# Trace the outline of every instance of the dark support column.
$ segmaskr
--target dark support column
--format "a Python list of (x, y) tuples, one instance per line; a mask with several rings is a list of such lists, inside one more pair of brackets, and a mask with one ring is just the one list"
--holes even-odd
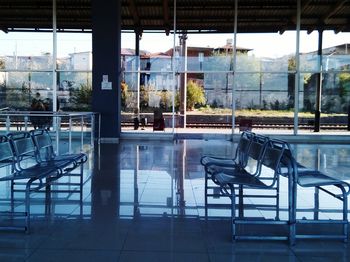
[(316, 95), (315, 114), (315, 121), (314, 132), (319, 132), (320, 130), (321, 107), (322, 91), (322, 47), (323, 35), (323, 31), (319, 29), (318, 53), (318, 56), (320, 60), (320, 70), (321, 70), (318, 74), (317, 72), (316, 83)]
[(97, 0), (93, 0), (92, 3), (92, 40), (93, 62), (93, 86), (92, 111), (101, 113), (101, 142), (117, 142), (120, 135), (120, 86), (121, 68), (120, 63), (121, 57), (120, 53), (121, 43), (121, 1)]

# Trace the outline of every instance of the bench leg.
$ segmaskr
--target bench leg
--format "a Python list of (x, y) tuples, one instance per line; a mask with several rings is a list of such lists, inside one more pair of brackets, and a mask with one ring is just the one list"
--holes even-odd
[(83, 215), (83, 180), (84, 178), (83, 171), (84, 173), (83, 164), (81, 164), (80, 169), (80, 193), (79, 191), (80, 199), (80, 214)]
[(297, 185), (293, 178), (289, 178), (288, 181), (288, 192), (289, 212), (289, 244), (291, 245), (295, 245), (296, 241), (296, 219), (297, 199)]
[(244, 216), (244, 208), (243, 193), (243, 185), (239, 185), (239, 218), (243, 218)]
[(314, 196), (314, 220), (318, 220), (319, 218), (319, 207), (320, 209), (319, 204), (319, 188), (317, 187), (315, 187)]
[(278, 176), (277, 180), (276, 191), (276, 213), (275, 220), (278, 220), (276, 221), (280, 220), (279, 214), (280, 206), (279, 192), (280, 184), (280, 180)]
[(344, 224), (343, 226), (344, 238), (345, 236), (344, 241), (346, 244), (348, 241), (348, 201), (346, 192), (345, 188), (341, 187), (342, 193), (343, 195), (342, 199), (343, 203), (343, 218)]
[(207, 220), (208, 214), (208, 174), (206, 169), (205, 172), (205, 186), (204, 191), (205, 197), (204, 195), (205, 205), (204, 203), (205, 211), (205, 217)]
[(49, 178), (46, 179), (47, 184), (45, 190), (45, 214), (51, 214), (51, 187), (50, 183)]
[(11, 182), (11, 211), (13, 214), (14, 210), (14, 187), (15, 183), (12, 179)]
[(235, 204), (236, 200), (235, 191), (234, 185), (230, 185), (231, 195), (231, 221), (232, 237), (232, 241), (235, 241), (236, 239), (236, 213), (236, 202)]
[(35, 179), (33, 179), (33, 178), (29, 180), (26, 185), (25, 196), (25, 231), (28, 235), (30, 232), (30, 191), (31, 185)]

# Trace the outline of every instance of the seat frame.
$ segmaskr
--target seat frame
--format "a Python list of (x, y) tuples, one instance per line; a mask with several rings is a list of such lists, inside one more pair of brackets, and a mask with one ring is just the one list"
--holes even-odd
[[(25, 220), (24, 226), (2, 226), (1, 229), (10, 230), (23, 230), (28, 233), (30, 232), (30, 194), (33, 192), (41, 192), (41, 189), (44, 189), (46, 200), (50, 201), (52, 192), (51, 187), (59, 178), (68, 175), (79, 166), (81, 179), (79, 184), (80, 198), (80, 203), (82, 203), (82, 188), (83, 164), (87, 161), (87, 156), (83, 153), (80, 160), (65, 158), (50, 159), (46, 161), (42, 161), (40, 154), (40, 149), (34, 144), (34, 138), (30, 132), (17, 132), (11, 133), (6, 136), (0, 136), (0, 167), (10, 167), (9, 174), (0, 177), (0, 181), (11, 181), (11, 214), (24, 216)], [(24, 212), (14, 212), (14, 192), (24, 192), (24, 200), (25, 208)]]

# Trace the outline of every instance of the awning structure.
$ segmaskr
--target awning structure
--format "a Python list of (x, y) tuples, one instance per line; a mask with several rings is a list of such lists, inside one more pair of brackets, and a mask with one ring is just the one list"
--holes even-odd
[[(278, 32), (282, 33), (287, 30), (296, 30), (296, 18), (297, 0), (238, 0), (238, 33), (271, 32)], [(234, 0), (176, 0), (176, 30), (195, 33), (200, 32), (213, 32), (226, 33), (234, 31)], [(151, 30), (169, 33), (173, 32), (174, 0), (121, 0), (122, 6), (121, 12), (122, 20), (122, 30), (129, 30), (140, 32)], [(5, 32), (14, 31), (39, 31), (52, 30), (52, 0), (0, 0), (0, 29)], [(337, 32), (350, 32), (350, 0), (303, 0), (301, 8), (301, 29), (310, 32), (317, 30), (333, 30)], [(62, 31), (92, 31), (92, 15), (91, 0), (57, 0), (57, 30)]]

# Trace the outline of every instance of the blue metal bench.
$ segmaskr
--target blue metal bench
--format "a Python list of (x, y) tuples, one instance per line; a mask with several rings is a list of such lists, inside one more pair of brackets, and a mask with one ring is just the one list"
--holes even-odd
[[(263, 154), (258, 155), (257, 147), (251, 146), (247, 153), (249, 158), (250, 154), (257, 156), (257, 165), (255, 169), (259, 172), (252, 171), (246, 168), (228, 168), (226, 167), (212, 168), (211, 172), (213, 179), (220, 187), (222, 193), (230, 197), (231, 201), (232, 231), (232, 239), (266, 239), (283, 240), (288, 239), (291, 245), (295, 244), (296, 239), (340, 239), (347, 243), (348, 239), (348, 204), (347, 197), (350, 192), (350, 185), (343, 181), (334, 178), (318, 170), (307, 168), (299, 163), (294, 159), (290, 145), (284, 141), (269, 139), (265, 146)], [(239, 189), (240, 196), (242, 188), (267, 189), (276, 187), (278, 197), (280, 176), (288, 178), (288, 220), (280, 221), (277, 215), (275, 220), (265, 220), (267, 219), (249, 221), (241, 216), (237, 219), (236, 214), (236, 190)], [(297, 219), (297, 187), (311, 188), (315, 188), (315, 201), (316, 205), (314, 208), (318, 213), (319, 207), (318, 208), (319, 196), (318, 191), (324, 192), (334, 197), (343, 203), (342, 214), (342, 219), (336, 220), (322, 220), (317, 217), (313, 219)], [(252, 235), (246, 236), (236, 234), (236, 224), (272, 224), (287, 225), (288, 229), (288, 233), (280, 236), (270, 236)], [(300, 224), (338, 224), (342, 225), (343, 229), (341, 234), (315, 234), (299, 233), (296, 226)], [(337, 194), (327, 188), (331, 185), (341, 191)], [(279, 204), (277, 200), (277, 213)], [(270, 172), (266, 172), (269, 168)]]
[(206, 155), (201, 157), (200, 163), (203, 165), (205, 173), (205, 202), (206, 212), (209, 205), (208, 198), (212, 197), (216, 198), (221, 196), (219, 189), (216, 183), (209, 185), (210, 181), (213, 179), (212, 172), (212, 166), (218, 167), (237, 168), (242, 168), (246, 166), (247, 162), (247, 153), (250, 147), (252, 141), (255, 136), (255, 134), (251, 132), (244, 131), (241, 135), (236, 148), (235, 155), (233, 158), (226, 158), (210, 155)]
[[(253, 142), (249, 153), (256, 161), (256, 166), (252, 172), (249, 168), (226, 170), (228, 169), (218, 169), (218, 171), (213, 173), (213, 176), (221, 188), (222, 193), (230, 197), (231, 201), (232, 239), (254, 239), (258, 240), (263, 239), (284, 240), (288, 239), (288, 236), (269, 236), (237, 235), (236, 232), (236, 224), (271, 224), (288, 225), (288, 221), (282, 221), (278, 219), (278, 208), (279, 204), (277, 200), (276, 206), (277, 218), (273, 220), (259, 219), (251, 220), (240, 215), (237, 219), (236, 212), (236, 185), (241, 192), (245, 188), (269, 190), (271, 189), (276, 190), (278, 200), (279, 176), (279, 169), (281, 160), (286, 146), (283, 142), (275, 140), (267, 140), (267, 142), (262, 144)], [(239, 195), (243, 194), (239, 191)], [(259, 197), (265, 197), (264, 195)], [(263, 149), (261, 153), (261, 148)]]
[[(83, 169), (82, 165), (86, 162), (87, 158), (85, 154), (75, 154), (62, 157), (56, 156), (53, 153), (47, 154), (51, 157), (43, 159), (43, 155), (40, 151), (44, 148), (50, 148), (50, 146), (44, 147), (38, 146), (33, 142), (41, 140), (39, 135), (37, 136), (28, 132), (11, 133), (7, 136), (0, 136), (0, 167), (10, 166), (10, 172), (0, 177), (0, 181), (11, 181), (11, 201), (13, 202), (14, 196), (14, 192), (21, 191), (25, 192), (25, 210), (22, 214), (25, 218), (25, 225), (19, 227), (7, 226), (2, 229), (19, 229), (29, 232), (30, 228), (30, 194), (33, 192), (38, 192), (45, 187), (46, 198), (50, 196), (51, 191), (50, 186), (61, 177), (66, 175), (70, 175), (73, 170), (80, 166), (80, 171), (79, 176), (83, 176)], [(81, 201), (82, 201), (82, 177), (79, 184)], [(16, 185), (24, 186), (24, 189), (16, 189)], [(41, 134), (49, 135), (44, 130)], [(51, 140), (46, 141), (51, 142)]]
[[(235, 161), (231, 159), (226, 159), (204, 156), (201, 160), (202, 165), (204, 166), (206, 179), (213, 182), (214, 186), (210, 185), (209, 186), (207, 180), (205, 186), (205, 214), (208, 215), (208, 208), (222, 208), (228, 206), (216, 203), (215, 204), (209, 203), (208, 198), (212, 196), (218, 198), (224, 196), (230, 196), (227, 194), (222, 194), (220, 191), (220, 184), (212, 174), (219, 172), (222, 172), (232, 176), (236, 169), (242, 171), (247, 168), (250, 171), (251, 175), (260, 175), (260, 164), (259, 162), (265, 149), (266, 144), (268, 141), (268, 137), (259, 135), (249, 132), (243, 132), (237, 146), (236, 155), (235, 159), (239, 159)], [(279, 180), (278, 178), (276, 185), (268, 190), (273, 192), (273, 194), (261, 191), (261, 194), (247, 194), (251, 192), (244, 191), (244, 185), (236, 185), (236, 189), (239, 191), (237, 195), (239, 203), (239, 218), (244, 217), (244, 210), (250, 208), (274, 208), (276, 211), (276, 219), (279, 219)], [(245, 203), (244, 198), (255, 198), (253, 199), (263, 198), (273, 200), (273, 204), (265, 202), (258, 205)], [(261, 177), (260, 180), (268, 180), (272, 178)], [(213, 193), (208, 191), (213, 190)]]
[[(288, 150), (285, 151), (283, 159), (284, 166), (288, 168), (288, 171), (282, 168), (282, 175), (288, 176), (289, 180), (293, 183), (290, 194), (292, 198), (290, 209), (292, 210), (290, 221), (291, 228), (290, 243), (295, 245), (296, 239), (338, 239), (348, 242), (348, 201), (347, 197), (350, 192), (350, 185), (346, 182), (332, 177), (318, 170), (311, 169), (304, 166), (297, 162), (293, 156), (293, 155), (288, 144)], [(342, 212), (342, 219), (336, 220), (313, 218), (315, 219), (297, 219), (297, 187), (311, 188), (315, 188), (315, 211), (319, 213), (319, 191), (324, 192), (333, 197), (339, 200), (343, 203)], [(342, 225), (343, 229), (341, 234), (308, 234), (304, 233), (302, 234), (297, 232), (297, 226), (302, 224), (338, 224)], [(336, 189), (340, 190), (340, 194), (330, 190), (325, 187), (333, 187)]]

